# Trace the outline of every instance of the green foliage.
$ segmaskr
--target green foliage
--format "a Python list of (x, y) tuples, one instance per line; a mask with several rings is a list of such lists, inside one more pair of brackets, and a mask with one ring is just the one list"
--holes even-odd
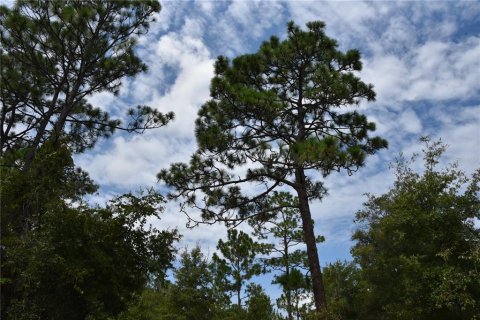
[(369, 292), (366, 307), (372, 319), (474, 319), (480, 312), (480, 276), (478, 272), (480, 232), (474, 221), (479, 219), (480, 205), (479, 189), (480, 173), (478, 169), (470, 179), (454, 164), (441, 171), (435, 170), (445, 147), (440, 141), (432, 142), (424, 138), (426, 145), (424, 152), (425, 171), (421, 174), (416, 173), (403, 158), (399, 159), (395, 166), (397, 178), (393, 188), (386, 194), (379, 196), (370, 196), (365, 208), (357, 213), (357, 220), (360, 225), (353, 238), (356, 242), (352, 253), (359, 264)]
[(151, 288), (145, 288), (138, 299), (133, 300), (133, 303), (131, 303), (128, 310), (121, 314), (118, 318), (118, 320), (158, 320), (169, 319), (165, 315), (169, 315), (168, 292), (168, 286), (166, 286), (161, 288), (161, 290), (155, 290)]
[[(144, 291), (139, 300), (130, 305), (129, 310), (123, 314), (120, 320), (140, 319), (151, 320), (188, 320), (192, 319), (225, 320), (245, 319), (247, 312), (232, 305), (230, 298), (224, 291), (225, 287), (219, 287), (214, 274), (216, 270), (197, 246), (189, 251), (185, 249), (180, 256), (179, 265), (173, 274), (174, 278), (174, 283), (167, 282), (161, 287), (154, 290), (148, 288)], [(263, 291), (256, 295), (257, 299), (252, 301), (255, 312), (259, 312), (258, 308), (264, 308), (265, 297)]]
[(147, 227), (147, 217), (158, 215), (162, 211), (163, 198), (150, 189), (139, 196), (128, 194), (112, 199), (105, 208), (90, 208), (82, 200), (85, 195), (97, 189), (86, 173), (75, 167), (68, 148), (47, 142), (43, 144), (29, 170), (25, 172), (15, 167), (1, 166), (1, 217), (2, 319), (106, 319), (123, 311), (147, 283), (161, 283), (174, 257), (173, 244), (179, 237), (176, 231), (160, 231)]
[(282, 285), (283, 292), (277, 300), (277, 305), (279, 309), (286, 310), (287, 314), (286, 319), (290, 320), (293, 319), (303, 319), (305, 316), (305, 312), (311, 300), (311, 283), (310, 278), (297, 268), (293, 268), (275, 277), (274, 283)]
[(266, 253), (267, 247), (256, 242), (245, 233), (231, 228), (228, 232), (228, 237), (227, 241), (219, 240), (217, 248), (220, 252), (222, 257), (214, 253), (212, 259), (214, 266), (214, 272), (219, 281), (223, 286), (225, 291), (233, 291), (237, 296), (237, 306), (240, 311), (242, 304), (242, 288), (246, 281), (250, 280), (255, 275), (259, 275), (264, 272), (261, 264), (256, 261), (257, 254)]
[[(145, 229), (143, 207), (135, 207), (134, 203), (129, 209), (116, 211), (118, 199), (105, 209), (98, 209), (58, 207), (43, 214), (41, 223), (14, 246), (8, 248), (5, 267), (15, 279), (13, 297), (7, 312), (7, 319), (83, 319), (87, 318), (106, 319), (119, 313), (125, 309), (129, 301), (148, 283), (149, 277), (164, 277), (166, 268), (171, 267), (174, 251), (172, 245), (178, 238), (176, 231), (170, 232)], [(152, 206), (145, 210), (150, 211)]]
[[(11, 235), (17, 234), (26, 224), (33, 228), (37, 226), (42, 214), (49, 209), (64, 205), (68, 202), (76, 202), (81, 201), (82, 197), (96, 191), (97, 187), (89, 177), (87, 173), (74, 166), (73, 160), (68, 149), (62, 145), (58, 145), (54, 148), (52, 143), (46, 143), (40, 148), (36, 160), (28, 172), (24, 172), (16, 168), (11, 167), (7, 164), (16, 161), (12, 156), (0, 158), (0, 175), (1, 179), (0, 190), (2, 199), (1, 206), (1, 222), (2, 238)], [(35, 211), (36, 215), (29, 215), (29, 211)], [(17, 159), (23, 156), (18, 152)]]
[(20, 1), (11, 9), (2, 6), (0, 10), (2, 51), (1, 56), (1, 118), (0, 145), (2, 153), (28, 148), (22, 166), (28, 168), (41, 144), (50, 139), (54, 141), (62, 135), (71, 150), (79, 152), (92, 147), (100, 137), (108, 137), (117, 129), (139, 132), (166, 124), (174, 115), (170, 113), (165, 115), (147, 106), (139, 106), (128, 112), (129, 122), (122, 127), (120, 118), (113, 118), (107, 113), (87, 103), (85, 98), (95, 93), (105, 91), (117, 93), (123, 77), (130, 77), (146, 70), (146, 66), (134, 52), (137, 36), (147, 32), (154, 13), (161, 11), (158, 1), (99, 1), (95, 0), (43, 1)]
[(180, 260), (180, 265), (175, 272), (176, 283), (171, 287), (169, 292), (170, 316), (166, 316), (165, 319), (192, 319), (199, 320), (203, 319), (207, 320), (213, 318), (214, 308), (215, 302), (212, 298), (212, 291), (211, 287), (212, 279), (209, 263), (199, 247), (195, 247), (189, 253), (186, 249), (181, 255)]
[(368, 311), (365, 307), (366, 301), (369, 295), (366, 284), (362, 277), (361, 269), (353, 262), (342, 262), (338, 261), (327, 265), (323, 270), (327, 295), (329, 319), (379, 319), (369, 315)]
[(99, 1), (95, 0), (41, 1), (18, 1), (12, 9), (0, 5), (1, 64), (0, 95), (1, 100), (0, 127), (0, 155), (2, 299), (2, 319), (101, 319), (114, 316), (123, 310), (127, 304), (147, 283), (161, 284), (174, 256), (173, 243), (179, 238), (176, 231), (159, 231), (147, 228), (146, 219), (159, 213), (164, 199), (151, 190), (139, 196), (129, 194), (116, 198), (105, 208), (90, 208), (84, 202), (84, 196), (96, 191), (97, 187), (82, 170), (74, 166), (71, 152), (80, 152), (92, 147), (99, 138), (111, 135), (115, 129), (137, 132), (164, 125), (172, 118), (172, 114), (164, 115), (147, 106), (140, 106), (128, 112), (129, 122), (125, 125), (102, 110), (87, 103), (86, 97), (102, 91), (117, 93), (123, 78), (145, 71), (146, 67), (134, 52), (136, 37), (147, 32), (154, 13), (161, 11), (159, 1)]
[[(283, 292), (282, 296), (277, 300), (277, 304), (280, 309), (284, 309), (287, 313), (288, 319), (300, 316), (301, 300), (306, 300), (306, 296), (310, 291), (310, 280), (300, 269), (308, 269), (307, 254), (305, 250), (298, 248), (305, 245), (304, 236), (300, 214), (298, 207), (298, 198), (288, 193), (274, 191), (268, 202), (269, 209), (269, 213), (251, 218), (249, 222), (254, 229), (254, 234), (261, 239), (265, 240), (270, 239), (269, 248), (270, 254), (268, 258), (264, 259), (265, 264), (274, 270), (281, 273), (275, 276), (273, 283), (281, 285)], [(324, 241), (322, 237), (319, 237), (318, 242)]]
[[(194, 281), (194, 275), (198, 275), (204, 279), (209, 277), (208, 272), (199, 274), (198, 271), (205, 271), (205, 260), (198, 248), (194, 248), (189, 254), (186, 250), (182, 255), (181, 261), (185, 261), (185, 254), (190, 256), (187, 263), (189, 268), (191, 267), (194, 274), (192, 276), (188, 275), (189, 280), (186, 287), (185, 283), (179, 284), (169, 284), (159, 290), (145, 289), (138, 300), (131, 305), (128, 311), (123, 313), (118, 319), (121, 320), (190, 320), (202, 319), (217, 320), (238, 320), (255, 319), (269, 320), (280, 319), (273, 309), (270, 299), (261, 286), (251, 283), (247, 287), (246, 291), (248, 298), (245, 309), (239, 309), (235, 306), (232, 306), (230, 302), (226, 305), (219, 304), (215, 298), (215, 294), (212, 295), (211, 279), (201, 284), (202, 281)], [(193, 256), (197, 256), (200, 252), (201, 259), (200, 264), (191, 265)], [(186, 268), (183, 264), (179, 269)]]
[[(189, 205), (199, 205), (194, 191), (200, 191), (206, 194), (203, 205), (202, 220), (235, 221), (247, 218), (253, 213), (263, 212), (267, 194), (282, 183), (297, 189), (290, 177), (298, 170), (320, 170), (325, 176), (333, 170), (345, 169), (351, 172), (365, 163), (365, 156), (387, 146), (385, 141), (377, 137), (369, 139), (368, 132), (375, 130), (375, 125), (357, 112), (340, 112), (341, 107), (359, 103), (362, 99), (373, 100), (375, 95), (371, 86), (361, 82), (353, 73), (361, 69), (360, 56), (357, 50), (351, 50), (345, 53), (338, 51), (336, 42), (324, 35), (322, 22), (307, 23), (308, 30), (304, 31), (290, 23), (288, 30), (288, 39), (281, 41), (274, 37), (269, 41), (264, 42), (257, 53), (239, 56), (231, 61), (224, 57), (219, 57), (215, 65), (215, 75), (211, 84), (211, 100), (202, 106), (196, 124), (196, 133), (199, 150), (193, 155), (189, 165), (178, 163), (171, 166), (170, 170), (162, 170), (158, 176), (178, 191), (173, 196), (185, 196)], [(302, 187), (308, 190), (309, 199), (321, 198), (325, 191), (318, 183), (307, 178)], [(237, 185), (249, 182), (266, 184), (264, 190), (250, 196), (240, 192)], [(243, 176), (234, 175), (229, 169), (245, 165), (251, 162), (259, 164), (255, 169), (251, 169)], [(237, 216), (231, 213), (232, 209), (238, 209)]]
[(249, 298), (247, 303), (246, 310), (246, 320), (256, 320), (261, 319), (266, 320), (270, 320), (277, 319), (270, 299), (261, 286), (253, 283), (252, 283), (247, 286), (246, 292)]

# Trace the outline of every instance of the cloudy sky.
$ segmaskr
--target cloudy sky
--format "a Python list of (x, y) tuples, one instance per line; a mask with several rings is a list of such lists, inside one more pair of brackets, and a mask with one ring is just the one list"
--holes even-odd
[[(199, 107), (209, 99), (209, 83), (213, 73), (213, 62), (218, 55), (235, 56), (256, 51), (261, 42), (274, 35), (284, 38), (287, 22), (291, 20), (303, 27), (307, 21), (320, 20), (326, 22), (326, 34), (338, 40), (341, 49), (358, 48), (362, 53), (364, 68), (360, 75), (365, 82), (374, 84), (378, 101), (360, 106), (361, 111), (377, 124), (377, 133), (389, 141), (389, 149), (367, 159), (367, 165), (352, 176), (336, 173), (325, 179), (330, 194), (321, 202), (312, 203), (312, 211), (316, 224), (316, 233), (326, 236), (326, 242), (318, 246), (322, 266), (338, 259), (350, 259), (351, 235), (355, 227), (353, 220), (355, 213), (366, 199), (364, 193), (380, 194), (387, 191), (394, 178), (387, 165), (401, 152), (408, 154), (422, 150), (418, 138), (423, 135), (440, 138), (450, 146), (444, 163), (457, 161), (464, 170), (471, 172), (480, 165), (480, 5), (478, 1), (399, 2), (379, 2), (262, 1), (162, 1), (162, 10), (148, 35), (139, 40), (138, 54), (149, 65), (149, 72), (125, 81), (119, 96), (100, 94), (90, 98), (93, 103), (114, 114), (134, 105), (147, 104), (164, 111), (174, 111), (177, 119), (166, 127), (137, 136), (120, 134), (100, 143), (90, 152), (77, 156), (77, 164), (88, 171), (101, 188), (95, 200), (101, 202), (117, 193), (136, 190), (143, 186), (154, 186), (163, 192), (167, 189), (156, 181), (156, 174), (174, 162), (187, 161), (196, 147), (194, 136), (194, 122)], [(205, 250), (213, 251), (218, 238), (226, 234), (224, 226), (204, 226), (191, 230), (185, 229), (186, 217), (179, 213), (177, 204), (169, 203), (161, 221), (152, 221), (161, 228), (178, 227), (184, 237), (179, 246), (200, 244)]]

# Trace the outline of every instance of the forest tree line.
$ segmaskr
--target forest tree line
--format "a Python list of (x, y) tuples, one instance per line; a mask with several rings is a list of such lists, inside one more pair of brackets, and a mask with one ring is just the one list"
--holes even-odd
[[(375, 124), (349, 106), (376, 99), (374, 89), (357, 76), (362, 67), (359, 50), (339, 51), (337, 42), (324, 34), (324, 22), (309, 22), (305, 30), (291, 22), (287, 26), (286, 40), (273, 36), (262, 44), (257, 52), (230, 59), (218, 56), (211, 85), (211, 99), (199, 108), (195, 131), (198, 148), (189, 160), (159, 171), (158, 178), (172, 190), (165, 196), (150, 188), (117, 196), (103, 206), (93, 206), (86, 200), (99, 189), (86, 172), (74, 164), (73, 156), (95, 147), (96, 142), (119, 131), (138, 134), (167, 125), (175, 116), (141, 104), (126, 111), (125, 117), (116, 117), (89, 103), (88, 97), (100, 92), (118, 92), (122, 80), (148, 70), (135, 51), (137, 37), (146, 33), (161, 7), (157, 1), (69, 1), (20, 1), (12, 8), (0, 6), (1, 32), (1, 178), (1, 317), (7, 319), (410, 319), (478, 319), (480, 291), (479, 169), (470, 178), (455, 163), (442, 170), (437, 167), (446, 146), (441, 142), (422, 137), (424, 168), (422, 174), (412, 170), (413, 159), (399, 158), (393, 165), (396, 181), (384, 195), (369, 195), (363, 209), (356, 213), (356, 230), (353, 235), (352, 262), (340, 261), (321, 267), (316, 245), (325, 239), (315, 234), (310, 202), (328, 196), (322, 180), (334, 171), (354, 173), (365, 164), (366, 158), (387, 147), (387, 140), (373, 135)], [(178, 249), (181, 236), (176, 229), (159, 230), (148, 225), (148, 219), (161, 216), (167, 201), (180, 200), (182, 212), (189, 214), (191, 224), (222, 223), (228, 228), (227, 238), (219, 240), (216, 250), (211, 256), (198, 247)], [(283, 292), (275, 301), (267, 294), (269, 290), (254, 282), (257, 276), (273, 272), (273, 284)], [(250, 225), (250, 235), (237, 227), (242, 223)], [(235, 169), (249, 167), (242, 175)]]

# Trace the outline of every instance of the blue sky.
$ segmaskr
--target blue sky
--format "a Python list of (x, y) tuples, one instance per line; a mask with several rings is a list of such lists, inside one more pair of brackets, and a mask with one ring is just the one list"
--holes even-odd
[[(76, 157), (77, 164), (88, 171), (102, 189), (94, 200), (102, 202), (116, 193), (136, 190), (142, 186), (154, 186), (164, 191), (166, 187), (157, 183), (155, 174), (175, 161), (186, 162), (195, 149), (194, 122), (199, 107), (209, 99), (209, 83), (213, 73), (213, 62), (218, 55), (235, 56), (256, 51), (261, 42), (274, 35), (284, 38), (287, 22), (291, 20), (303, 27), (307, 21), (320, 20), (326, 22), (326, 34), (338, 40), (340, 49), (358, 48), (362, 54), (364, 67), (359, 76), (366, 82), (374, 84), (378, 101), (358, 106), (377, 126), (377, 133), (389, 141), (389, 148), (367, 159), (367, 165), (352, 176), (336, 172), (325, 180), (330, 193), (322, 202), (311, 203), (317, 233), (326, 236), (326, 242), (318, 247), (322, 266), (338, 259), (350, 259), (351, 235), (354, 228), (353, 217), (366, 200), (364, 193), (380, 194), (386, 192), (393, 182), (393, 175), (387, 167), (401, 151), (407, 155), (422, 150), (418, 138), (423, 135), (440, 138), (450, 146), (443, 164), (458, 161), (461, 167), (471, 174), (480, 164), (480, 1), (375, 2), (353, 1), (322, 2), (318, 1), (232, 1), (162, 1), (162, 10), (147, 36), (139, 39), (138, 53), (149, 66), (149, 72), (124, 81), (119, 96), (103, 93), (89, 98), (93, 104), (115, 114), (132, 105), (147, 104), (162, 111), (174, 111), (177, 119), (166, 127), (137, 136), (120, 134), (100, 143), (92, 150)], [(183, 236), (180, 247), (199, 244), (207, 251), (212, 252), (219, 237), (225, 236), (226, 230), (222, 225), (204, 226), (191, 230), (185, 229), (186, 217), (179, 213), (177, 204), (169, 203), (161, 221), (151, 221), (161, 228), (178, 227)]]

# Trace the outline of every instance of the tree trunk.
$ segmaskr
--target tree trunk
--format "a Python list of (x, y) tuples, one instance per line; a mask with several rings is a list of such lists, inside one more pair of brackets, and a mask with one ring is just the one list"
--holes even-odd
[(299, 207), (301, 215), (304, 235), (307, 248), (308, 261), (312, 279), (312, 285), (315, 305), (317, 312), (321, 311), (326, 308), (326, 303), (325, 290), (323, 282), (323, 278), (320, 266), (313, 226), (313, 223), (309, 206), (305, 180), (305, 174), (303, 169), (301, 168), (296, 169), (295, 175), (297, 187), (297, 192), (299, 200)]
[(60, 93), (60, 89), (57, 89), (48, 110), (45, 115), (40, 122), (40, 126), (37, 131), (33, 142), (31, 146), (29, 146), (30, 150), (26, 153), (25, 160), (22, 171), (27, 173), (36, 155), (36, 153), (43, 138), (45, 139), (46, 129), (50, 121), (56, 110), (57, 106), (57, 101)]
[[(287, 307), (288, 320), (293, 320), (293, 312), (291, 292), (290, 286), (286, 291)], [(288, 280), (288, 275), (287, 278)]]
[(286, 286), (286, 292), (287, 308), (288, 320), (293, 320), (292, 309), (292, 302), (290, 280), (291, 282), (290, 275), (290, 269), (289, 252), (288, 241), (287, 243), (286, 235), (284, 235), (284, 240), (283, 238), (284, 243), (284, 247), (286, 263), (286, 268), (285, 272), (287, 281)]
[(238, 286), (237, 287), (237, 303), (238, 309), (240, 312), (241, 308), (241, 285), (240, 285)]

